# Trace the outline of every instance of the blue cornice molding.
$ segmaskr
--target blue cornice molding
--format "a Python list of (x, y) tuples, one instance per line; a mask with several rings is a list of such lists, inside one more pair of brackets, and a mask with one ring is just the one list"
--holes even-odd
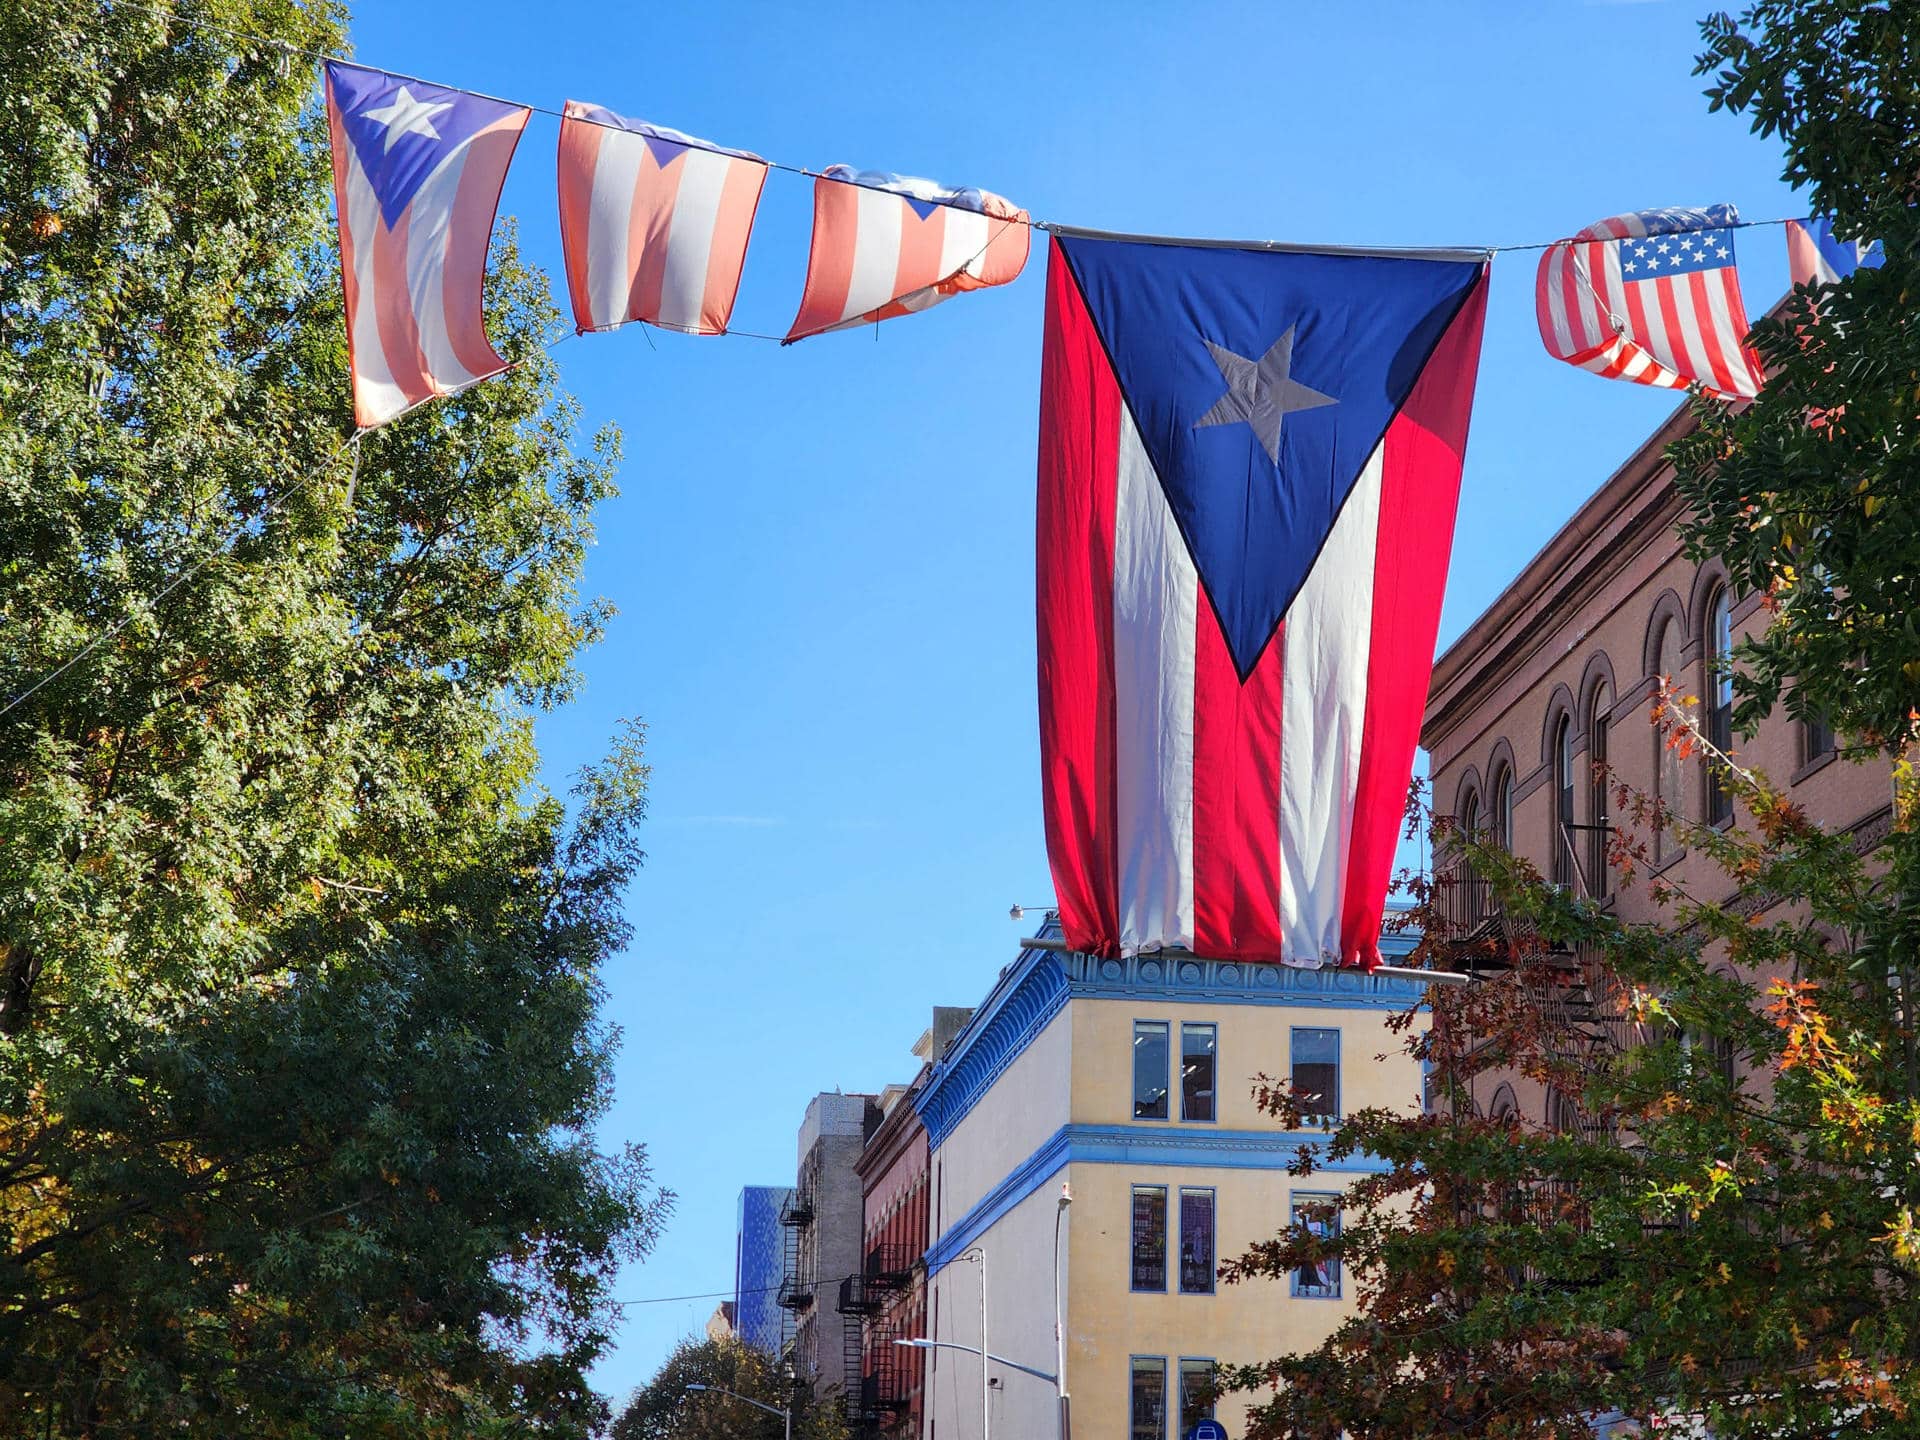
[(1003, 973), (993, 991), (935, 1066), (926, 1083), (912, 1100), (933, 1148), (940, 1146), (989, 1088), (1065, 1006), (1069, 994), (1066, 974), (1056, 953), (1026, 949), (1016, 963)]
[(1331, 1135), (1323, 1131), (1219, 1131), (1210, 1127), (1067, 1124), (1058, 1129), (935, 1240), (925, 1256), (929, 1275), (935, 1274), (973, 1245), (979, 1237), (1070, 1163), (1219, 1169), (1288, 1170), (1303, 1148), (1314, 1153), (1317, 1174), (1340, 1175), (1378, 1174), (1390, 1168), (1387, 1162), (1362, 1154), (1329, 1163), (1324, 1152)]
[(1280, 965), (1209, 959), (1176, 951), (1141, 954), (1124, 958), (1102, 958), (1076, 952), (1064, 955), (1069, 988), (1074, 997), (1126, 999), (1161, 998), (1172, 1001), (1206, 1001), (1241, 1004), (1406, 1010), (1422, 1002), (1425, 987), (1421, 982), (1399, 977), (1385, 977), (1352, 968), (1303, 969)]

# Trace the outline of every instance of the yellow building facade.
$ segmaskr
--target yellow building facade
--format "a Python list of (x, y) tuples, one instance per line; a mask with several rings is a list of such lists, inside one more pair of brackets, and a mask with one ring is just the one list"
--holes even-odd
[[(1301, 1146), (1325, 1146), (1326, 1128), (1288, 1130), (1256, 1108), (1255, 1076), (1292, 1077), (1329, 1120), (1371, 1105), (1416, 1110), (1423, 1103), (1421, 1070), (1386, 1021), (1419, 1002), (1419, 986), (1403, 979), (1211, 961), (1179, 954), (1108, 959), (1029, 948), (1003, 975), (916, 1098), (931, 1141), (932, 1245), (929, 1251), (928, 1335), (942, 1346), (930, 1356), (922, 1440), (969, 1440), (982, 1434), (981, 1328), (998, 1363), (988, 1370), (991, 1435), (1046, 1440), (1059, 1430), (1054, 1389), (1056, 1275), (1066, 1322), (1066, 1378), (1078, 1440), (1181, 1440), (1202, 1410), (1184, 1395), (1214, 1365), (1255, 1361), (1316, 1345), (1352, 1311), (1352, 1282), (1330, 1268), (1282, 1281), (1220, 1286), (1217, 1263), (1279, 1233), (1293, 1216), (1336, 1224), (1340, 1191), (1376, 1163), (1363, 1156), (1301, 1179), (1286, 1172)], [(1245, 1399), (1228, 1395), (1212, 1412), (1232, 1436), (1244, 1433)], [(1061, 1184), (1073, 1198), (1062, 1214)]]

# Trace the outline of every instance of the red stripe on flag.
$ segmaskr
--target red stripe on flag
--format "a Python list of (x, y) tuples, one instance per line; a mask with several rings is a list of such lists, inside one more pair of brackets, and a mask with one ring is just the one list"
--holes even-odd
[(1245, 684), (1241, 683), (1210, 603), (1203, 592), (1199, 598), (1195, 658), (1193, 817), (1193, 874), (1196, 950), (1203, 955), (1272, 960), (1281, 958), (1279, 831), (1283, 634), (1275, 634)]
[(490, 235), (508, 168), (530, 111), (523, 111), (488, 125), (471, 140), (462, 168), (447, 236), (447, 255), (441, 284), (448, 336), (458, 361), (472, 377), (486, 376), (504, 368), (506, 363), (493, 348), (484, 330), (484, 277)]
[(557, 156), (560, 223), (570, 299), (577, 330), (583, 332), (595, 328), (589, 291), (588, 264), (594, 172), (602, 140), (602, 128), (570, 117), (562, 120)]
[(1451, 323), (1383, 439), (1382, 490), (1375, 569), (1367, 696), (1342, 913), (1342, 961), (1373, 967), (1380, 962), (1378, 938), (1430, 676), (1449, 559), (1488, 295), (1485, 273)]
[(382, 354), (392, 380), (411, 406), (438, 393), (432, 377), (427, 373), (407, 278), (411, 207), (401, 212), (398, 222), (389, 230), (377, 213), (373, 219), (374, 293), (371, 297)]
[(1118, 459), (1123, 403), (1108, 360), (1058, 242), (1053, 243), (1048, 271), (1038, 455), (1037, 536), (1038, 661), (1042, 775), (1047, 845), (1065, 938), (1075, 949), (1117, 955), (1118, 915), (1113, 634), (1114, 550)]
[[(799, 311), (786, 339), (793, 340), (840, 323), (846, 304), (854, 268), (858, 226), (858, 210), (864, 194), (855, 186), (822, 178), (815, 181), (814, 218), (807, 274)], [(894, 198), (875, 196), (874, 203), (901, 203)]]
[(672, 220), (689, 152), (678, 148), (664, 165), (651, 145), (647, 145), (635, 174), (634, 189), (629, 203), (627, 257), (632, 274), (626, 315), (653, 323), (660, 315)]

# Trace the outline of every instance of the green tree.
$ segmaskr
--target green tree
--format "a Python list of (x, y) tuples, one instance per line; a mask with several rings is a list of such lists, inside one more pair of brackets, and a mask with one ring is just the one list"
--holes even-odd
[(833, 1396), (816, 1403), (804, 1382), (796, 1382), (770, 1355), (736, 1338), (682, 1340), (647, 1385), (635, 1391), (612, 1425), (611, 1440), (782, 1440), (782, 1418), (719, 1394), (689, 1391), (689, 1385), (709, 1386), (777, 1408), (792, 1407), (794, 1440), (846, 1440), (850, 1433)]
[(0, 8), (0, 706), (0, 1207), (0, 1435), (115, 1437), (585, 1435), (606, 1418), (584, 1375), (610, 1334), (614, 1267), (651, 1245), (666, 1205), (638, 1148), (599, 1154), (590, 1133), (607, 1102), (614, 1034), (598, 1016), (601, 968), (627, 940), (619, 896), (637, 867), (647, 772), (637, 726), (577, 782), (571, 805), (538, 789), (532, 717), (566, 699), (605, 611), (577, 591), (594, 506), (611, 493), (617, 436), (576, 449), (577, 415), (541, 345), (557, 321), (545, 281), (497, 239), (488, 297), (493, 334), (519, 367), (365, 438), (352, 449), (327, 156), (311, 64), (288, 51), (337, 48), (345, 19), (338, 5), (287, 0), (17, 0)]
[[(1253, 1436), (1588, 1436), (1596, 1413), (1703, 1417), (1717, 1437), (1910, 1435), (1920, 1421), (1920, 994), (1920, 813), (1909, 760), (1920, 697), (1916, 415), (1920, 410), (1920, 342), (1913, 321), (1920, 242), (1913, 177), (1920, 172), (1920, 11), (1908, 4), (1773, 0), (1703, 22), (1708, 98), (1784, 144), (1787, 175), (1844, 236), (1882, 239), (1887, 262), (1831, 289), (1794, 295), (1753, 333), (1771, 376), (1757, 402), (1737, 409), (1697, 400), (1698, 430), (1671, 449), (1693, 554), (1718, 556), (1768, 603), (1765, 634), (1736, 648), (1737, 729), (1749, 733), (1774, 709), (1835, 724), (1855, 760), (1895, 768), (1894, 833), (1869, 855), (1813, 824), (1766, 781), (1708, 748), (1679, 696), (1662, 706), (1669, 743), (1700, 754), (1724, 776), (1745, 813), (1735, 830), (1689, 829), (1683, 843), (1717, 862), (1724, 905), (1651, 884), (1662, 923), (1636, 926), (1546, 886), (1532, 867), (1456, 834), (1438, 838), (1492, 881), (1505, 917), (1506, 975), (1433, 994), (1431, 1032), (1409, 1040), (1456, 1103), (1473, 1076), (1517, 1069), (1563, 1097), (1563, 1123), (1539, 1130), (1453, 1104), (1422, 1118), (1371, 1111), (1345, 1123), (1332, 1152), (1371, 1151), (1391, 1168), (1352, 1187), (1341, 1234), (1292, 1229), (1226, 1266), (1232, 1280), (1255, 1281), (1333, 1257), (1356, 1279), (1360, 1311), (1316, 1351), (1240, 1368), (1232, 1382), (1261, 1390)], [(1427, 891), (1425, 953), (1446, 964), (1463, 953)], [(1630, 880), (1645, 836), (1621, 827), (1612, 858)], [(1641, 797), (1617, 793), (1615, 811), (1666, 823)], [(1292, 1097), (1269, 1085), (1268, 1107), (1290, 1117)]]

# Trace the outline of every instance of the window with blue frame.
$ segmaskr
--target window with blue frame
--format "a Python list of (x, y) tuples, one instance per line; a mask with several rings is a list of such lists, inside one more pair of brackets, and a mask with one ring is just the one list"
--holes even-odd
[[(1317, 1241), (1331, 1241), (1340, 1234), (1339, 1206), (1341, 1197), (1331, 1194), (1295, 1194), (1291, 1201), (1291, 1224)], [(1341, 1295), (1341, 1268), (1337, 1256), (1318, 1255), (1293, 1271), (1290, 1293), (1297, 1298), (1338, 1299)]]
[(1215, 1247), (1215, 1192), (1212, 1188), (1196, 1189), (1182, 1188), (1179, 1193), (1180, 1215), (1180, 1260), (1179, 1287), (1182, 1294), (1210, 1294), (1214, 1292), (1216, 1268)]
[(1166, 1357), (1132, 1356), (1130, 1370), (1130, 1440), (1166, 1440)]
[(1179, 1436), (1183, 1437), (1202, 1420), (1215, 1418), (1215, 1361), (1210, 1358), (1181, 1357), (1179, 1361)]
[(1217, 1026), (1210, 1023), (1183, 1023), (1181, 1027), (1182, 1049), (1182, 1120), (1211, 1122), (1216, 1119), (1216, 1076)]
[(1166, 1288), (1167, 1248), (1167, 1212), (1168, 1192), (1166, 1186), (1133, 1186), (1131, 1192), (1132, 1204), (1130, 1286), (1133, 1291), (1165, 1292)]
[(1337, 1029), (1295, 1027), (1291, 1035), (1291, 1078), (1302, 1121), (1337, 1120), (1340, 1112), (1340, 1076), (1339, 1055), (1340, 1033)]
[(1169, 1119), (1170, 1063), (1170, 1026), (1168, 1022), (1135, 1020), (1133, 1029), (1134, 1119)]

